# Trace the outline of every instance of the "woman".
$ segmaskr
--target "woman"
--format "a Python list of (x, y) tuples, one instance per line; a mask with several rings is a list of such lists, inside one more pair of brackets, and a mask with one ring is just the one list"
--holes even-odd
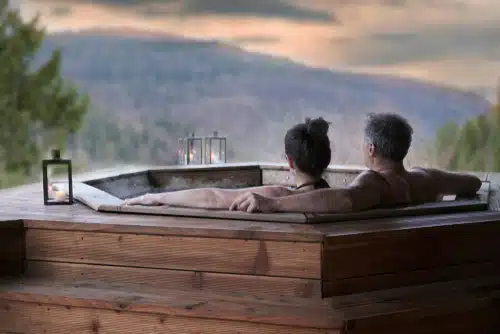
[(287, 196), (297, 192), (303, 192), (321, 188), (329, 188), (328, 183), (321, 177), (331, 160), (331, 150), (328, 135), (329, 124), (321, 118), (311, 120), (307, 118), (304, 123), (297, 124), (286, 132), (284, 141), (286, 158), (291, 172), (294, 174), (296, 186), (289, 188), (281, 186), (263, 186), (240, 189), (201, 188), (169, 192), (148, 194), (123, 201), (125, 205), (164, 205), (182, 207), (213, 209), (229, 209), (234, 200), (240, 195), (250, 192), (269, 197)]

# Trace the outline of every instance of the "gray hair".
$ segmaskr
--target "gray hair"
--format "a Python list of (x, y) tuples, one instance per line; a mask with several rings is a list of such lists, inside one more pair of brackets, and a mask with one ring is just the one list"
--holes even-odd
[(365, 128), (364, 131), (365, 139), (375, 146), (376, 152), (380, 157), (397, 162), (403, 161), (409, 150), (412, 140), (413, 130), (408, 121), (403, 117), (399, 115), (391, 113), (371, 113), (367, 115)]

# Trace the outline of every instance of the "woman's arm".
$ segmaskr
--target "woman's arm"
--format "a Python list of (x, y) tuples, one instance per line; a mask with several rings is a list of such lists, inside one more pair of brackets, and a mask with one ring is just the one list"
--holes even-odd
[(247, 192), (253, 192), (268, 197), (277, 197), (290, 195), (293, 191), (281, 186), (261, 186), (241, 189), (201, 188), (153, 194), (148, 194), (123, 201), (125, 205), (144, 205), (148, 206), (155, 205), (166, 205), (180, 207), (185, 207), (211, 209), (229, 209), (233, 201), (239, 196)]

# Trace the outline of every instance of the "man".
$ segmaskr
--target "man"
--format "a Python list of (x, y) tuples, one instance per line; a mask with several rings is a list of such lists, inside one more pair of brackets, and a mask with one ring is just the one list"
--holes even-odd
[(403, 163), (411, 144), (413, 129), (405, 119), (399, 115), (388, 113), (368, 114), (364, 132), (365, 139), (364, 146), (364, 154), (365, 164), (370, 169), (362, 173), (346, 188), (322, 189), (294, 195), (271, 198), (249, 192), (241, 195), (232, 204), (229, 210), (237, 210), (249, 212), (295, 212), (328, 213), (357, 211), (382, 207), (393, 207), (401, 205), (419, 204), (438, 200), (442, 195), (473, 196), (481, 186), (481, 179), (471, 175), (447, 172), (435, 169), (414, 168), (410, 170), (406, 170)]

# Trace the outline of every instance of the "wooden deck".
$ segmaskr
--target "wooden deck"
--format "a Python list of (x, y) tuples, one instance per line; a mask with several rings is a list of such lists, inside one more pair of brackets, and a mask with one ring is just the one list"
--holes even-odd
[(398, 217), (316, 224), (298, 224), (214, 218), (192, 218), (97, 212), (79, 203), (71, 206), (44, 206), (40, 184), (0, 191), (0, 269), (0, 276), (6, 279), (0, 283), (0, 333), (325, 333), (493, 333), (498, 330), (500, 255), (497, 241), (500, 230), (500, 212), (491, 210), (410, 217)]

